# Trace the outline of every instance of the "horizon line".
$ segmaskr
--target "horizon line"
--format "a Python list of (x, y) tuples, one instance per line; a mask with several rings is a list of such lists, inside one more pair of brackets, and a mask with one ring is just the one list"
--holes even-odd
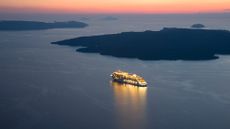
[(0, 6), (0, 12), (1, 14), (5, 13), (12, 14), (120, 14), (118, 15), (123, 14), (161, 14), (182, 14), (215, 14), (226, 13), (230, 13), (230, 9), (226, 9), (210, 10), (198, 10), (194, 11), (190, 10), (177, 10), (169, 11), (171, 10), (152, 11), (134, 10), (118, 11), (120, 10), (90, 10), (92, 11), (86, 10), (68, 10), (60, 9), (42, 8), (28, 8), (14, 7)]
[(230, 10), (229, 12), (227, 11), (219, 11), (213, 12), (215, 11), (211, 12), (166, 12), (162, 13), (156, 12), (146, 12), (148, 13), (142, 12), (35, 12), (37, 11), (33, 12), (3, 12), (0, 10), (1, 11), (0, 14), (19, 14), (30, 15), (34, 14), (49, 15), (197, 15), (201, 14), (199, 15), (206, 14), (230, 14)]

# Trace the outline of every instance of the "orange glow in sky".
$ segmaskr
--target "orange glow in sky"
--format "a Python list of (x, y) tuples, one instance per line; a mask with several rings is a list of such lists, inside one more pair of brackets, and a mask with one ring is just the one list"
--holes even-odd
[(21, 11), (50, 12), (76, 13), (186, 13), (209, 12), (223, 12), (230, 9), (230, 0), (0, 0), (0, 10), (17, 11)]

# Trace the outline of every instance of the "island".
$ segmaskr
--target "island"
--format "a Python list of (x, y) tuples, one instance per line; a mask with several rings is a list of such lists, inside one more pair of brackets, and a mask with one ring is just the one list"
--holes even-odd
[(130, 32), (125, 32), (116, 34), (100, 35), (96, 36), (80, 37), (56, 42), (52, 42), (52, 44), (65, 45), (76, 47), (78, 52), (91, 53), (99, 53), (102, 55), (107, 55), (116, 57), (131, 58), (135, 58), (143, 60), (206, 60), (217, 59), (219, 54), (230, 54), (230, 31), (224, 30), (218, 30), (196, 29), (172, 28), (165, 28), (159, 31)]
[(205, 25), (201, 24), (194, 24), (190, 27), (192, 28), (199, 29), (205, 28)]
[(113, 21), (118, 20), (118, 18), (111, 16), (107, 16), (103, 18), (102, 19), (102, 20), (107, 21)]
[(18, 21), (15, 20), (11, 21), (0, 21), (0, 30), (5, 31), (10, 31), (27, 30), (40, 30), (47, 29), (64, 28), (83, 28), (88, 26), (88, 24), (81, 22), (76, 21), (60, 22), (54, 22), (50, 23), (46, 22), (32, 21)]

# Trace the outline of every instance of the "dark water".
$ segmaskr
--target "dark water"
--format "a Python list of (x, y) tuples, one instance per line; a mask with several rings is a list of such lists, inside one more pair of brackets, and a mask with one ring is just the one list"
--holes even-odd
[[(0, 128), (5, 129), (112, 129), (218, 129), (230, 129), (230, 109), (230, 56), (222, 56), (219, 60), (205, 61), (142, 61), (135, 59), (130, 59), (116, 58), (94, 54), (85, 54), (75, 52), (75, 48), (61, 46), (51, 45), (50, 42), (84, 35), (90, 35), (120, 32), (128, 29), (136, 31), (146, 28), (142, 26), (132, 27), (138, 23), (125, 27), (125, 23), (121, 26), (111, 26), (115, 24), (122, 25), (121, 21), (111, 21), (102, 25), (102, 23), (96, 23), (89, 28), (76, 30), (72, 29), (63, 29), (40, 31), (0, 32)], [(116, 83), (111, 82), (110, 73), (118, 69), (123, 70), (139, 74), (145, 78), (149, 84), (147, 88), (140, 88), (129, 86), (122, 86)], [(218, 22), (209, 23), (216, 28), (224, 28), (228, 27), (226, 19), (224, 23), (217, 25)], [(155, 23), (152, 29), (157, 29), (164, 25), (158, 22), (159, 26)], [(219, 19), (214, 19), (217, 21), (223, 21)], [(189, 21), (182, 24), (189, 24)], [(148, 22), (140, 21), (146, 24)]]

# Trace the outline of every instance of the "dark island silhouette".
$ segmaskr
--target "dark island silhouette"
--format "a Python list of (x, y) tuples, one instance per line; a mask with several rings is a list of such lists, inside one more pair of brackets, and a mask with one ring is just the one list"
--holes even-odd
[(102, 55), (108, 55), (116, 57), (137, 58), (143, 60), (209, 60), (218, 58), (217, 54), (230, 54), (230, 32), (226, 30), (217, 30), (189, 29), (169, 28), (165, 28), (159, 31), (130, 32), (125, 32), (117, 34), (113, 34), (103, 35), (97, 36), (83, 37), (55, 42), (51, 43), (53, 44), (73, 46), (81, 47), (76, 50), (80, 52), (93, 53), (99, 53)]
[(200, 29), (207, 27), (206, 26), (202, 24), (193, 24), (191, 27), (191, 28)]
[(60, 22), (56, 22), (50, 23), (34, 21), (0, 21), (0, 30), (6, 31), (29, 30), (40, 30), (47, 29), (64, 28), (83, 28), (88, 26), (88, 24), (81, 22), (76, 21)]

